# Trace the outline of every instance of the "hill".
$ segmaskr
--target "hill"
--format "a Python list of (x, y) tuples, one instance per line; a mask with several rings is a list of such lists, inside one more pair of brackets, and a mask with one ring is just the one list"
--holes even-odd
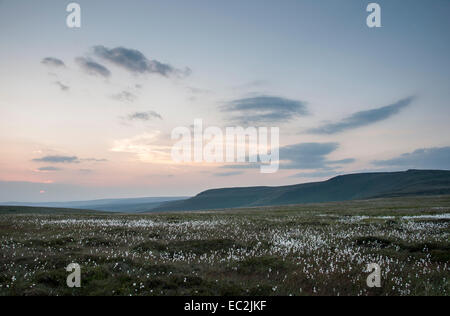
[(24, 214), (29, 214), (52, 215), (90, 215), (99, 214), (99, 212), (90, 210), (71, 209), (63, 208), (59, 208), (37, 207), (15, 206), (0, 206), (0, 215)]
[(424, 195), (441, 195), (450, 194), (450, 171), (434, 170), (409, 170), (404, 172), (364, 173), (339, 176), (323, 182), (319, 182), (277, 187), (251, 187), (216, 189), (205, 191), (189, 199), (164, 203), (151, 211), (185, 211), (263, 206), (270, 206), (296, 204), (333, 202), (386, 197), (419, 196)]
[(129, 213), (140, 212), (147, 212), (160, 205), (165, 202), (174, 201), (188, 198), (186, 197), (147, 197), (145, 198), (112, 199), (106, 199), (82, 201), (60, 202), (35, 203), (17, 202), (0, 203), (3, 205), (16, 206), (23, 206), (45, 208), (64, 208), (101, 211)]

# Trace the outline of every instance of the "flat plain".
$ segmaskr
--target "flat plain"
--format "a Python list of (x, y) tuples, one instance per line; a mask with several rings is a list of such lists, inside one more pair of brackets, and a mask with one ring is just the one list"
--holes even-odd
[[(0, 295), (200, 295), (260, 296), (283, 295), (301, 296), (314, 295), (435, 295), (448, 296), (450, 292), (450, 196), (379, 199), (347, 202), (195, 212), (150, 214), (114, 214), (71, 210), (12, 207), (0, 207)], [(81, 267), (81, 288), (68, 288), (66, 266), (77, 262)], [(368, 288), (366, 281), (368, 275), (367, 264), (377, 263), (381, 269), (381, 288)]]

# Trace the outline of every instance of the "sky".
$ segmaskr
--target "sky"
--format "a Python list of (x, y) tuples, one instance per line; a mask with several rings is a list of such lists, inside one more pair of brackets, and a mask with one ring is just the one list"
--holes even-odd
[[(81, 28), (69, 28), (66, 24), (68, 1), (0, 0), (0, 201), (40, 202), (152, 196), (188, 196), (211, 188), (264, 185), (274, 186), (324, 180), (340, 174), (415, 169), (450, 169), (450, 38), (450, 0), (421, 1), (380, 1), (382, 28), (369, 28), (366, 23), (368, 1), (304, 0), (243, 0), (77, 1), (81, 8)], [(279, 127), (279, 172), (264, 175), (255, 164), (241, 163), (175, 162), (170, 155), (174, 142), (170, 135), (176, 127), (192, 128), (195, 119), (202, 119), (204, 127), (213, 126), (222, 129), (235, 126)]]

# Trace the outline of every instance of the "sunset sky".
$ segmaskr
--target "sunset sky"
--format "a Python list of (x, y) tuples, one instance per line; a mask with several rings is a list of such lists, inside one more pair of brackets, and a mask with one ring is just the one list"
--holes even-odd
[[(291, 184), (324, 180), (339, 174), (369, 171), (391, 171), (411, 169), (450, 169), (450, 39), (450, 1), (377, 1), (382, 7), (382, 28), (368, 28), (366, 24), (368, 1), (294, 0), (272, 1), (245, 0), (139, 1), (77, 1), (81, 6), (81, 29), (71, 29), (66, 26), (66, 6), (70, 1), (0, 0), (0, 201), (57, 201), (154, 196), (183, 196), (218, 187)], [(280, 170), (273, 174), (261, 174), (258, 168), (244, 164), (175, 163), (170, 156), (172, 146), (171, 131), (178, 126), (192, 127), (195, 119), (202, 119), (205, 126), (263, 126), (280, 128)]]

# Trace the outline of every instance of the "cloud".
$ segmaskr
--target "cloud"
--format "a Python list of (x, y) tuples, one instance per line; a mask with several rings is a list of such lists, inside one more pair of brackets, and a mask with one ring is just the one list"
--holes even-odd
[(87, 162), (108, 162), (108, 160), (106, 159), (89, 158), (88, 158), (83, 158), (85, 159), (80, 159), (80, 161)]
[(115, 140), (111, 149), (112, 152), (130, 153), (135, 155), (139, 161), (147, 163), (161, 163), (165, 164), (173, 162), (170, 155), (172, 147), (171, 143), (165, 141), (165, 136), (159, 131), (153, 131), (133, 136), (135, 137)]
[(45, 157), (33, 159), (32, 161), (35, 162), (56, 163), (78, 163), (81, 161), (75, 156), (45, 156)]
[(336, 165), (349, 164), (355, 162), (356, 160), (352, 158), (348, 158), (346, 159), (338, 160), (334, 160), (328, 161), (326, 162), (330, 165)]
[(134, 94), (128, 91), (123, 91), (117, 94), (113, 95), (112, 94), (112, 98), (119, 101), (124, 102), (133, 102), (138, 98)]
[(329, 143), (301, 143), (280, 148), (280, 152), (281, 168), (288, 169), (331, 169), (330, 165), (346, 164), (355, 161), (352, 159), (346, 159), (338, 161), (331, 161), (326, 158), (326, 156), (337, 150), (340, 144), (331, 142)]
[(59, 81), (55, 82), (55, 84), (59, 86), (62, 91), (67, 91), (71, 88), (70, 87), (63, 84)]
[(80, 67), (87, 73), (91, 75), (101, 76), (107, 78), (111, 76), (111, 73), (109, 69), (102, 65), (89, 59), (83, 57), (79, 57), (75, 59), (75, 60)]
[(221, 108), (222, 112), (226, 112), (231, 113), (230, 120), (243, 125), (257, 124), (264, 123), (268, 124), (273, 123), (281, 123), (289, 121), (299, 116), (303, 116), (308, 114), (306, 102), (273, 96), (262, 95), (254, 97), (233, 100)]
[(407, 169), (450, 169), (450, 147), (441, 147), (439, 148), (430, 148), (418, 149), (410, 153), (404, 153), (398, 157), (387, 160), (383, 160), (373, 161), (373, 165), (380, 166), (401, 167)]
[(125, 69), (133, 73), (152, 73), (159, 74), (166, 77), (173, 74), (183, 76), (188, 76), (192, 71), (188, 68), (181, 70), (176, 69), (170, 65), (162, 63), (156, 60), (150, 60), (141, 52), (137, 50), (120, 47), (110, 49), (101, 45), (93, 47), (94, 54), (99, 57)]
[(43, 64), (50, 67), (57, 67), (55, 68), (61, 67), (65, 67), (65, 65), (63, 61), (57, 58), (51, 57), (45, 57), (47, 58), (43, 58), (41, 62)]
[(239, 171), (229, 171), (231, 172), (227, 172), (215, 173), (214, 176), (219, 177), (226, 177), (240, 175), (244, 173), (245, 172)]
[[(42, 163), (40, 162), (49, 163), (63, 163), (68, 164), (72, 163), (89, 162), (107, 162), (107, 160), (105, 159), (89, 158), (80, 159), (76, 156), (65, 156), (55, 155), (53, 156), (45, 156), (41, 158), (37, 158), (32, 160), (33, 162), (37, 162)], [(53, 167), (48, 167), (51, 168)]]
[(63, 169), (59, 168), (50, 166), (46, 167), (44, 167), (38, 168), (38, 171), (60, 171)]
[(154, 111), (149, 111), (145, 112), (137, 112), (130, 114), (127, 118), (132, 121), (134, 120), (143, 121), (149, 121), (153, 119), (158, 119), (162, 120), (162, 116), (156, 112)]
[[(305, 170), (309, 170), (316, 169), (316, 173), (318, 171), (336, 172), (335, 169), (341, 165), (353, 163), (356, 159), (350, 158), (339, 160), (328, 160), (327, 156), (335, 151), (339, 148), (339, 143), (330, 142), (328, 143), (300, 143), (279, 148), (280, 162), (280, 169)], [(224, 168), (231, 169), (249, 169), (260, 168), (260, 163), (247, 163), (245, 164), (224, 165)]]
[(326, 124), (317, 128), (313, 128), (308, 130), (307, 132), (313, 134), (334, 134), (339, 133), (344, 131), (361, 127), (373, 124), (377, 122), (385, 120), (398, 113), (404, 108), (410, 105), (413, 101), (415, 97), (408, 97), (397, 102), (393, 104), (382, 107), (375, 109), (364, 111), (357, 112), (339, 122), (332, 123)]

